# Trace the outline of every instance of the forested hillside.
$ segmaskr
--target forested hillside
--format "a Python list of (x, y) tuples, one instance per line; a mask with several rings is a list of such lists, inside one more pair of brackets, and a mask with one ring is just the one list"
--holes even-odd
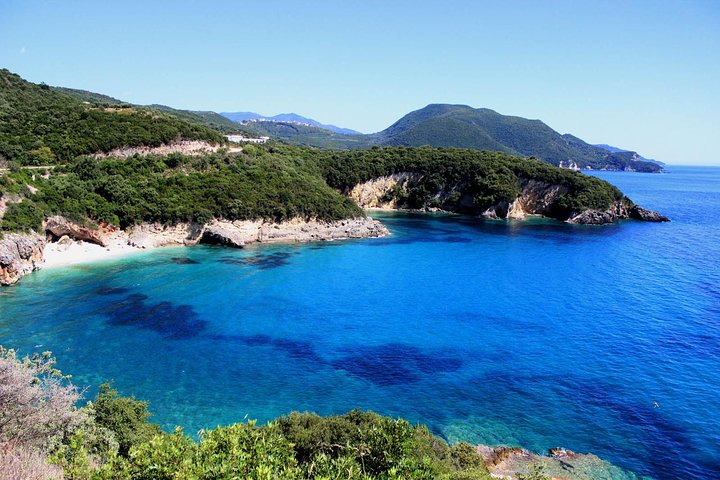
[(120, 105), (101, 106), (91, 103), (85, 103), (74, 96), (54, 90), (43, 84), (37, 85), (26, 81), (5, 69), (0, 71), (0, 161), (7, 162), (16, 161), (24, 165), (44, 165), (70, 161), (79, 155), (108, 151), (123, 146), (156, 146), (178, 140), (205, 140), (212, 143), (221, 143), (225, 140), (217, 131), (161, 112)]
[(420, 146), (449, 147), (491, 151), (536, 158), (556, 166), (650, 172), (662, 171), (662, 167), (652, 162), (642, 160), (635, 152), (614, 152), (589, 144), (578, 138), (568, 134), (562, 135), (539, 120), (531, 120), (520, 117), (502, 115), (492, 110), (461, 105), (431, 104), (419, 110), (409, 113), (383, 131), (368, 135), (343, 135), (319, 128), (276, 122), (255, 122), (244, 126), (261, 135), (266, 135), (292, 144), (322, 148), (347, 149), (360, 149), (372, 146)]

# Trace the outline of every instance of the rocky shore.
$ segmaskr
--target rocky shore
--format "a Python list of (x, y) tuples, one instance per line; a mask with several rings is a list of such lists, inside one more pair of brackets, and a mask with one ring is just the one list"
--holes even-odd
[(549, 450), (547, 455), (538, 455), (521, 448), (513, 447), (492, 447), (484, 445), (477, 445), (476, 449), (483, 459), (492, 476), (499, 479), (516, 479), (520, 475), (528, 475), (535, 471), (541, 472), (545, 477), (554, 480), (577, 480), (596, 479), (619, 480), (641, 480), (639, 476), (611, 464), (590, 453), (586, 454), (577, 453), (561, 448), (554, 448)]
[[(520, 194), (513, 202), (500, 202), (476, 214), (487, 219), (523, 219), (529, 216), (542, 216), (580, 225), (602, 225), (625, 219), (632, 219), (651, 222), (666, 222), (670, 220), (663, 215), (633, 204), (626, 199), (617, 202), (606, 210), (591, 210), (577, 211), (560, 217), (553, 207), (559, 196), (569, 193), (563, 186), (530, 179), (521, 179)], [(405, 172), (382, 177), (358, 184), (345, 193), (362, 208), (375, 209), (404, 210), (404, 205), (398, 202), (397, 196), (392, 192), (405, 191), (422, 180), (422, 175)], [(440, 205), (446, 204), (446, 200), (454, 196), (459, 196), (457, 213), (473, 214), (473, 199), (463, 192), (465, 185), (445, 185), (435, 198)]]
[(44, 234), (6, 234), (0, 242), (0, 285), (11, 285), (18, 282), (24, 275), (39, 269), (106, 259), (166, 246), (188, 246), (200, 243), (224, 245), (238, 248), (255, 243), (301, 242), (327, 241), (342, 239), (380, 237), (389, 233), (382, 223), (369, 217), (349, 219), (328, 222), (317, 220), (292, 219), (284, 222), (214, 220), (206, 225), (185, 223), (169, 226), (157, 224), (141, 224), (125, 231), (106, 225), (93, 229), (75, 224), (62, 217), (56, 216), (46, 219), (43, 226)]

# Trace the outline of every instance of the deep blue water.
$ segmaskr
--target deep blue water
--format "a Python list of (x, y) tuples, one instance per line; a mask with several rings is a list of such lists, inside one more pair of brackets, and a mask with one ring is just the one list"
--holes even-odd
[(619, 187), (638, 203), (672, 217), (672, 224), (630, 222), (600, 227), (580, 227), (539, 220), (520, 222), (486, 222), (461, 216), (378, 214), (393, 233), (387, 238), (302, 245), (266, 246), (236, 250), (214, 247), (168, 248), (119, 260), (37, 272), (14, 287), (0, 290), (0, 343), (23, 351), (52, 350), (77, 384), (91, 387), (111, 378), (121, 392), (149, 400), (157, 421), (167, 428), (181, 424), (188, 432), (251, 418), (265, 421), (293, 410), (309, 410), (327, 415), (358, 407), (422, 422), (449, 441), (518, 444), (539, 452), (557, 446), (593, 453), (635, 472), (659, 479), (720, 477), (720, 168), (671, 168), (668, 174), (597, 173)]

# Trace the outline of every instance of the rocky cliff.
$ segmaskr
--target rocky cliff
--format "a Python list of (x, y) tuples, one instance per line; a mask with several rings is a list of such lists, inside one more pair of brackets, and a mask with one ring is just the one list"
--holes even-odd
[(496, 478), (507, 479), (515, 479), (521, 476), (531, 476), (535, 472), (541, 473), (544, 478), (550, 478), (554, 480), (579, 480), (592, 479), (639, 480), (638, 476), (613, 465), (592, 454), (581, 454), (560, 448), (550, 449), (547, 455), (538, 455), (521, 448), (513, 447), (491, 447), (483, 445), (477, 445), (476, 450), (482, 457), (492, 476)]
[[(665, 222), (670, 220), (663, 215), (635, 205), (627, 199), (620, 200), (603, 210), (568, 211), (558, 207), (561, 197), (570, 193), (566, 186), (536, 180), (529, 178), (520, 178), (520, 193), (512, 202), (502, 201), (480, 210), (474, 204), (472, 193), (461, 183), (442, 185), (433, 195), (433, 204), (438, 205), (437, 209), (480, 216), (487, 219), (521, 219), (532, 215), (543, 216), (575, 224), (598, 225), (612, 223), (618, 220), (629, 219), (653, 222)], [(409, 192), (424, 180), (420, 174), (406, 172), (381, 177), (355, 185), (345, 193), (362, 208), (413, 209), (409, 202)]]
[(29, 234), (5, 234), (0, 241), (0, 285), (11, 285), (18, 282), (23, 276), (39, 268), (42, 262), (45, 243), (44, 237), (34, 233)]
[(53, 216), (44, 221), (44, 230), (47, 236), (47, 244), (44, 236), (37, 234), (27, 235), (7, 234), (0, 243), (0, 285), (10, 285), (15, 283), (23, 276), (43, 266), (46, 260), (52, 265), (64, 265), (97, 259), (108, 258), (120, 254), (172, 245), (186, 246), (204, 243), (240, 247), (254, 243), (299, 242), (324, 241), (340, 239), (377, 237), (385, 235), (389, 232), (380, 222), (369, 218), (358, 218), (327, 222), (311, 219), (307, 220), (298, 218), (283, 222), (259, 221), (232, 221), (221, 219), (214, 220), (204, 225), (192, 223), (182, 223), (174, 225), (142, 224), (125, 231), (108, 226), (103, 226), (93, 229), (79, 225), (60, 216)]

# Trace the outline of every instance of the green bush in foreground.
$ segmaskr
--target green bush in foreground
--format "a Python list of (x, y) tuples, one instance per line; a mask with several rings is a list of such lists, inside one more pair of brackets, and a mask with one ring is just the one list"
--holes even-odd
[[(346, 479), (350, 480), (405, 479), (489, 480), (489, 474), (481, 458), (472, 446), (465, 444), (450, 446), (430, 433), (426, 427), (364, 411), (354, 410), (344, 415), (323, 417), (310, 413), (293, 413), (262, 426), (252, 421), (199, 432), (197, 441), (178, 429), (172, 434), (165, 433), (149, 420), (148, 404), (130, 397), (123, 397), (108, 384), (101, 385), (95, 400), (78, 409), (76, 389), (54, 366), (55, 362), (49, 352), (19, 360), (13, 351), (0, 348), (0, 404), (18, 406), (0, 410), (0, 478), (25, 478), (33, 472), (45, 471), (71, 480), (110, 479), (289, 479)], [(41, 388), (49, 381), (52, 388)]]

